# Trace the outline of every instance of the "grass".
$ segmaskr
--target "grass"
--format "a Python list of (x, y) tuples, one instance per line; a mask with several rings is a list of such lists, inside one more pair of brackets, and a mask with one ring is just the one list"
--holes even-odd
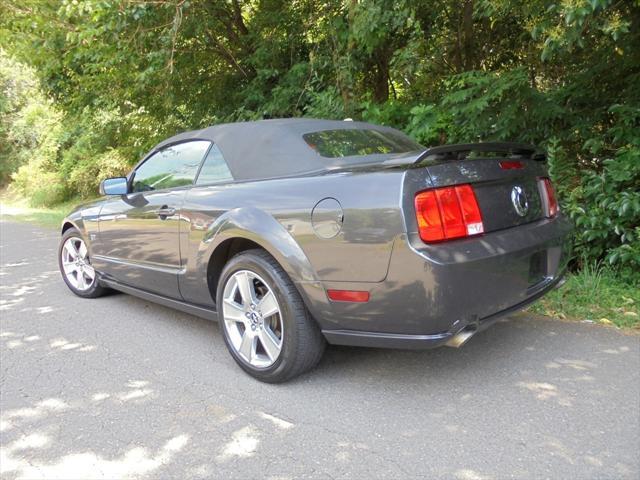
[(640, 289), (627, 282), (611, 270), (601, 265), (587, 265), (581, 271), (569, 275), (568, 279), (564, 286), (549, 293), (529, 309), (533, 312), (556, 318), (575, 320), (586, 320), (608, 325), (614, 325), (621, 328), (640, 328)]
[(52, 207), (34, 207), (30, 206), (28, 200), (6, 191), (0, 192), (0, 217), (12, 220), (28, 222), (51, 228), (58, 228), (66, 215), (77, 205), (85, 201), (80, 199), (72, 199), (68, 201)]

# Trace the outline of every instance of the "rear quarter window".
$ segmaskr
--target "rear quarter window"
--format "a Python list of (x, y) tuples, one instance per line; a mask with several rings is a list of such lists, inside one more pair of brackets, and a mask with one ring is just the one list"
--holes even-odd
[(204, 185), (208, 184), (232, 181), (233, 179), (226, 162), (219, 148), (216, 144), (213, 144), (210, 149), (206, 157), (196, 180), (196, 185)]
[(398, 154), (419, 151), (424, 149), (421, 145), (398, 132), (369, 129), (337, 129), (320, 131), (304, 134), (303, 138), (310, 147), (323, 157), (332, 158), (378, 154)]

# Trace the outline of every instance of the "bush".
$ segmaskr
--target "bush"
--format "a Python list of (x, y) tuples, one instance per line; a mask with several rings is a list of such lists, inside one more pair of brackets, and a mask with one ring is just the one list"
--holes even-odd
[(47, 162), (48, 167), (55, 171), (55, 162), (60, 146), (62, 115), (42, 93), (35, 78), (34, 71), (10, 58), (0, 48), (0, 185), (5, 184), (19, 168), (29, 162), (34, 161), (40, 166), (32, 166), (32, 170), (41, 168), (43, 162)]
[(83, 197), (91, 197), (97, 195), (100, 182), (106, 178), (122, 176), (126, 175), (130, 168), (128, 160), (117, 150), (109, 150), (101, 154), (93, 156), (88, 156), (77, 163), (71, 171), (68, 179), (68, 183), (71, 190)]
[[(580, 173), (566, 157), (566, 153), (553, 141), (550, 145), (550, 170), (559, 190), (562, 206), (575, 223), (575, 248), (577, 257), (587, 262), (604, 261), (621, 273), (626, 280), (633, 284), (640, 284), (640, 108), (618, 105), (614, 105), (609, 110), (611, 117), (611, 127), (601, 135), (591, 137), (583, 146), (584, 158)], [(602, 159), (594, 164), (593, 158)]]
[(65, 183), (60, 175), (56, 172), (48, 171), (43, 167), (42, 162), (34, 161), (20, 167), (17, 172), (13, 174), (11, 188), (17, 191), (26, 198), (31, 206), (47, 206), (54, 205), (63, 201), (67, 198), (67, 189)]
[(619, 149), (615, 158), (607, 159), (601, 172), (585, 172), (582, 185), (571, 193), (565, 202), (565, 207), (576, 224), (576, 254), (589, 260), (603, 259), (616, 268), (629, 280), (636, 284), (640, 284), (640, 189), (640, 144), (627, 146)]

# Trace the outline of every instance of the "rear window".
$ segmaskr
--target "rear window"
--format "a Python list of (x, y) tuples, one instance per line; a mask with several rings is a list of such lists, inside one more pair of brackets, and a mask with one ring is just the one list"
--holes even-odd
[(327, 130), (304, 134), (303, 137), (308, 145), (323, 157), (331, 158), (380, 154), (397, 154), (424, 150), (422, 146), (409, 138), (394, 132), (369, 129), (340, 129), (336, 130)]

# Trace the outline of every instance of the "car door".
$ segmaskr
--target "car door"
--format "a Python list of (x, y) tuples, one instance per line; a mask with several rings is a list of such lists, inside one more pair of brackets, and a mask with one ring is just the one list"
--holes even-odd
[(187, 192), (181, 214), (181, 244), (182, 262), (185, 267), (183, 274), (179, 275), (180, 288), (183, 298), (189, 302), (207, 306), (213, 306), (214, 302), (208, 289), (206, 276), (207, 268), (200, 263), (203, 258), (199, 255), (204, 244), (205, 237), (210, 231), (211, 225), (225, 212), (238, 206), (238, 200), (233, 183), (234, 179), (224, 158), (217, 145), (213, 144), (207, 154), (193, 187)]
[(179, 239), (180, 210), (187, 190), (192, 186), (201, 162), (211, 144), (207, 141), (190, 141), (169, 146), (153, 154), (141, 163), (129, 176), (129, 194), (106, 200), (101, 211), (99, 221), (99, 240), (100, 250), (93, 260), (98, 262), (97, 268), (118, 281), (151, 292), (174, 298), (179, 298), (178, 275), (182, 267), (181, 263)]

